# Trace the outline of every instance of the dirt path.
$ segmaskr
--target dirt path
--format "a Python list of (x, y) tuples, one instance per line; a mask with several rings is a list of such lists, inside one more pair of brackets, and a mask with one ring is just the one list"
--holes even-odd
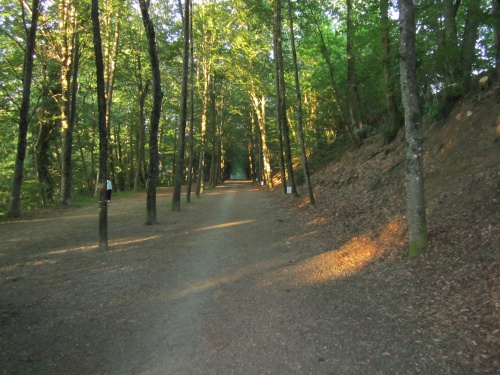
[(96, 252), (97, 207), (88, 207), (44, 212), (29, 219), (0, 224), (0, 374), (308, 374), (471, 373), (467, 369), (446, 360), (447, 344), (426, 339), (418, 323), (404, 319), (405, 293), (384, 295), (383, 280), (379, 288), (354, 274), (325, 281), (319, 258), (314, 255), (314, 234), (272, 204), (270, 196), (258, 186), (245, 182), (229, 182), (187, 205), (178, 213), (169, 212), (170, 190), (159, 190), (159, 226), (144, 226), (145, 196), (140, 194), (114, 198), (109, 208), (110, 252)]

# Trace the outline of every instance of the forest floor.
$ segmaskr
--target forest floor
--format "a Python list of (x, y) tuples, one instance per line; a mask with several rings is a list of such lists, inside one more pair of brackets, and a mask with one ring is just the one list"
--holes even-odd
[(165, 187), (158, 190), (158, 226), (145, 226), (145, 193), (114, 196), (109, 206), (109, 252), (97, 251), (98, 205), (65, 209), (46, 209), (28, 214), (20, 220), (0, 222), (0, 374), (447, 374), (500, 373), (500, 113), (498, 89), (481, 96), (462, 100), (445, 124), (426, 124), (425, 164), (428, 221), (430, 237), (425, 256), (410, 262), (401, 257), (407, 244), (403, 174), (404, 146), (401, 138), (386, 146), (380, 138), (369, 139), (360, 150), (346, 150), (339, 160), (316, 171), (313, 180), (318, 205), (309, 208), (303, 188), (299, 199), (281, 195), (279, 186), (270, 192), (252, 182), (230, 181), (183, 206), (180, 212), (169, 211), (171, 190)]

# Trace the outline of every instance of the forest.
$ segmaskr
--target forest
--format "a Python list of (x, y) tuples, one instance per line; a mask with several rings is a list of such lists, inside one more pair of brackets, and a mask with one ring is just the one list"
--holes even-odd
[[(98, 196), (102, 181), (110, 179), (116, 192), (148, 190), (147, 223), (155, 223), (155, 186), (175, 186), (172, 210), (180, 210), (180, 190), (200, 196), (206, 186), (213, 187), (227, 179), (249, 179), (270, 187), (278, 180), (284, 192), (297, 193), (296, 184), (307, 184), (311, 205), (315, 200), (308, 172), (340, 146), (362, 147), (365, 140), (380, 133), (389, 144), (407, 123), (406, 133), (419, 125), (421, 117), (443, 121), (459, 98), (499, 75), (500, 7), (499, 0), (475, 0), (363, 1), (349, 0), (317, 1), (205, 0), (200, 2), (95, 0), (91, 3), (75, 0), (40, 0), (11, 2), (3, 0), (0, 6), (1, 69), (0, 124), (2, 137), (0, 179), (0, 212), (7, 217), (19, 217), (24, 210), (53, 205), (67, 206)], [(411, 54), (414, 66), (413, 88), (401, 74)], [(416, 135), (416, 143), (408, 148), (421, 149), (421, 136)]]

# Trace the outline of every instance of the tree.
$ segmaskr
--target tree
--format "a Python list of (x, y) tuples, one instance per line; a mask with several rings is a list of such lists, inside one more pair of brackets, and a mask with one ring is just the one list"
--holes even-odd
[(284, 153), (284, 141), (283, 136), (284, 118), (286, 118), (286, 112), (284, 112), (281, 96), (282, 95), (281, 88), (282, 82), (280, 62), (282, 59), (282, 53), (278, 51), (278, 43), (281, 47), (281, 39), (278, 42), (278, 38), (281, 38), (281, 31), (279, 28), (281, 27), (281, 20), (278, 20), (279, 13), (277, 8), (281, 6), (279, 0), (275, 0), (274, 8), (275, 8), (273, 31), (273, 50), (275, 69), (276, 102), (276, 121), (277, 135), (279, 147), (279, 155), (278, 159), (281, 173), (281, 187), (283, 196), (287, 193), (287, 168)]
[(60, 0), (58, 6), (59, 10), (61, 39), (60, 42), (60, 74), (61, 90), (59, 99), (60, 109), (60, 116), (62, 139), (61, 185), (61, 203), (65, 206), (71, 206), (71, 201), (72, 157), (74, 121), (75, 117), (71, 113), (71, 109), (75, 107), (71, 100), (77, 97), (71, 91), (77, 89), (76, 83), (72, 84), (72, 78), (77, 76), (77, 71), (74, 75), (72, 71), (79, 64), (74, 60), (78, 58), (79, 52), (75, 47), (78, 34), (76, 30), (77, 26), (77, 15), (76, 10), (73, 5), (67, 0)]
[(495, 52), (495, 64), (497, 72), (497, 76), (500, 76), (500, 0), (492, 0), (492, 4), (494, 20), (494, 24), (493, 28), (494, 30)]
[(265, 96), (257, 96), (256, 92), (252, 89), (249, 93), (254, 113), (257, 119), (257, 129), (259, 136), (260, 148), (261, 170), (263, 175), (262, 180), (269, 188), (273, 188), (272, 176), (272, 172), (270, 160), (270, 155), (266, 132), (266, 104), (267, 100)]
[(52, 59), (48, 58), (46, 50), (47, 46), (44, 44), (38, 48), (42, 50), (39, 54), (42, 67), (40, 102), (40, 107), (38, 119), (38, 130), (36, 140), (34, 147), (34, 158), (37, 178), (39, 185), (40, 196), (43, 205), (49, 204), (53, 199), (55, 187), (55, 180), (51, 168), (53, 157), (52, 149), (57, 140), (57, 128), (59, 125), (54, 115), (58, 110), (58, 105), (54, 95), (52, 94), (53, 90), (50, 86), (52, 82), (57, 82), (57, 72), (54, 66)]
[(8, 217), (14, 218), (21, 216), (21, 190), (23, 177), (24, 163), (26, 152), (27, 142), (26, 138), (29, 124), (29, 114), (31, 93), (32, 77), (34, 61), (34, 54), (36, 42), (36, 38), (40, 9), (40, 4), (39, 0), (33, 0), (31, 11), (31, 21), (29, 29), (27, 32), (28, 36), (26, 44), (25, 57), (23, 72), (23, 80), (22, 101), (20, 109), (19, 128), (16, 160), (8, 211)]
[(406, 164), (405, 173), (407, 205), (407, 217), (409, 240), (408, 257), (415, 257), (422, 252), (427, 241), (427, 229), (424, 190), (423, 157), (423, 137), (422, 133), (420, 104), (416, 66), (416, 32), (413, 0), (399, 0), (400, 20), (400, 73), (402, 96), (405, 115), (406, 154), (405, 158)]
[(278, 110), (277, 110), (280, 122), (280, 128), (282, 131), (283, 143), (283, 147), (285, 155), (285, 162), (288, 180), (291, 188), (291, 192), (293, 196), (298, 196), (294, 175), (291, 149), (289, 131), (289, 126), (287, 114), (286, 99), (285, 76), (282, 45), (282, 31), (281, 0), (276, 0), (275, 9), (275, 19), (276, 25), (275, 30), (276, 54), (275, 58), (278, 66), (277, 73), (278, 98), (277, 99)]
[(481, 0), (469, 0), (469, 5), (467, 10), (462, 41), (461, 56), (461, 74), (465, 93), (469, 91), (471, 86), (471, 78), (473, 65), (476, 55), (476, 45), (478, 34), (478, 28), (480, 19), (482, 15), (481, 8)]
[(185, 15), (183, 20), (184, 26), (184, 44), (183, 67), (183, 72), (181, 94), (180, 123), (179, 129), (178, 148), (177, 154), (178, 156), (174, 174), (174, 190), (172, 200), (172, 211), (180, 211), (181, 191), (184, 174), (184, 166), (185, 136), (187, 117), (188, 89), (189, 69), (189, 64), (190, 52), (189, 48), (190, 42), (190, 0), (185, 0)]
[[(354, 31), (355, 29), (352, 18), (352, 0), (346, 0), (346, 10), (347, 8), (346, 17), (347, 41), (346, 45), (347, 65), (347, 98), (349, 110), (349, 117), (352, 129), (362, 130), (363, 126), (362, 113), (356, 73), (356, 66), (354, 50)], [(365, 133), (360, 136), (366, 137)]]
[(336, 80), (335, 75), (335, 68), (322, 30), (322, 26), (319, 21), (317, 16), (313, 12), (312, 5), (309, 8), (311, 18), (316, 26), (319, 39), (319, 48), (322, 55), (328, 68), (328, 78), (331, 84), (333, 90), (335, 102), (337, 106), (337, 111), (340, 116), (341, 123), (345, 126), (347, 132), (352, 141), (357, 145), (361, 144), (360, 143), (358, 137), (355, 135), (354, 130), (351, 125), (349, 121), (347, 121), (348, 116), (346, 116), (344, 107), (341, 99), (339, 87)]
[(400, 116), (396, 96), (394, 93), (391, 64), (391, 45), (390, 32), (389, 9), (389, 0), (380, 0), (380, 19), (382, 35), (383, 56), (382, 61), (385, 84), (385, 94), (388, 118), (388, 133), (386, 137), (386, 141), (390, 142), (395, 138), (401, 126)]
[(91, 16), (93, 27), (94, 44), (96, 71), (97, 87), (98, 109), (99, 139), (99, 174), (101, 179), (99, 182), (100, 199), (99, 206), (99, 249), (102, 251), (108, 251), (108, 231), (107, 210), (106, 191), (107, 169), (107, 150), (106, 113), (105, 83), (104, 78), (104, 68), (99, 17), (99, 4), (98, 0), (92, 0)]
[[(103, 14), (103, 22), (105, 31), (104, 54), (104, 67), (106, 103), (106, 123), (108, 139), (108, 144), (111, 151), (108, 155), (110, 180), (118, 181), (116, 170), (124, 170), (119, 164), (120, 160), (118, 153), (120, 146), (119, 141), (113, 136), (111, 115), (113, 102), (119, 46), (120, 34), (120, 26), (124, 7), (120, 4), (116, 4), (111, 0), (104, 5), (106, 10)], [(124, 176), (120, 175), (121, 179)]]
[(141, 54), (137, 52), (137, 77), (138, 81), (137, 85), (138, 91), (139, 113), (137, 137), (136, 166), (134, 177), (134, 191), (138, 191), (141, 185), (140, 180), (141, 180), (143, 161), (144, 157), (145, 135), (146, 118), (145, 113), (145, 108), (147, 96), (149, 95), (150, 85), (150, 80), (144, 81), (142, 70), (142, 63)]
[(152, 84), (153, 104), (151, 114), (149, 144), (150, 155), (148, 181), (147, 194), (147, 212), (146, 225), (152, 225), (157, 224), (156, 201), (156, 190), (158, 178), (158, 131), (160, 119), (163, 94), (161, 90), (161, 79), (158, 55), (156, 48), (156, 43), (154, 26), (149, 14), (149, 4), (144, 0), (139, 0), (140, 4), (141, 12), (146, 34), (148, 41), (148, 48), (150, 59), (150, 63), (152, 75)]
[(217, 29), (214, 24), (216, 21), (210, 17), (209, 10), (216, 11), (213, 2), (208, 2), (206, 9), (200, 9), (200, 38), (201, 36), (200, 47), (201, 61), (200, 61), (202, 92), (201, 91), (202, 103), (200, 129), (200, 146), (198, 162), (198, 169), (195, 195), (198, 197), (203, 192), (205, 180), (205, 159), (208, 117), (210, 97), (210, 86), (213, 70), (214, 48), (216, 40), (218, 27)]
[(186, 203), (191, 203), (191, 195), (193, 174), (194, 158), (194, 90), (194, 56), (193, 29), (193, 25), (192, 8), (193, 10), (192, 2), (190, 2), (189, 11), (189, 19), (190, 53), (190, 115), (189, 138), (189, 157), (188, 174), (186, 190)]
[(294, 69), (294, 75), (297, 105), (297, 128), (300, 145), (301, 159), (306, 186), (308, 191), (309, 201), (311, 206), (315, 205), (315, 200), (311, 183), (308, 163), (305, 146), (305, 141), (303, 131), (303, 123), (302, 98), (299, 77), (299, 70), (298, 66), (293, 24), (293, 12), (291, 2), (291, 0), (288, 0), (288, 15), (290, 31), (290, 40)]

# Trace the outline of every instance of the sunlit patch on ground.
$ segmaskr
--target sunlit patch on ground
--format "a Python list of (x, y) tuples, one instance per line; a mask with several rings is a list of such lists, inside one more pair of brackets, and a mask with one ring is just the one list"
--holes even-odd
[(207, 227), (197, 228), (196, 228), (191, 231), (202, 231), (209, 230), (218, 229), (236, 226), (251, 223), (255, 221), (256, 220), (245, 220), (241, 221), (233, 222), (221, 224)]
[(39, 266), (58, 263), (57, 262), (57, 261), (53, 259), (47, 259), (43, 260), (36, 260), (29, 262), (18, 263), (11, 265), (3, 267), (0, 267), (0, 272), (9, 271), (11, 271), (22, 267), (33, 266)]
[(117, 250), (124, 250), (122, 247), (129, 245), (134, 245), (146, 242), (155, 240), (161, 237), (162, 236), (156, 235), (154, 236), (144, 237), (140, 238), (123, 240), (119, 241), (111, 241), (109, 244), (110, 250), (116, 251)]
[(98, 247), (95, 245), (91, 246), (82, 246), (78, 247), (68, 248), (57, 250), (51, 251), (46, 253), (46, 255), (59, 255), (68, 253), (72, 252), (87, 251), (96, 249)]
[[(0, 222), (0, 225), (19, 223), (50, 222), (55, 222), (60, 221), (61, 217), (62, 216), (56, 215), (55, 216), (47, 218), (43, 218), (35, 219), (30, 218), (22, 220), (8, 221)], [(64, 216), (64, 220), (72, 220), (76, 219), (79, 220), (83, 219), (88, 218), (92, 219), (95, 218), (95, 215), (91, 214), (87, 215), (80, 215), (68, 216)]]
[(214, 289), (221, 285), (228, 284), (245, 278), (250, 276), (264, 273), (266, 270), (281, 266), (285, 262), (285, 258), (277, 258), (272, 260), (258, 263), (249, 266), (241, 267), (227, 273), (220, 277), (202, 281), (197, 283), (195, 283), (181, 289), (175, 291), (167, 296), (163, 296), (164, 299), (173, 300), (182, 298), (211, 289)]
[(358, 272), (383, 255), (393, 246), (400, 246), (405, 229), (403, 221), (397, 218), (391, 220), (376, 233), (370, 233), (354, 237), (339, 248), (316, 255), (282, 271), (282, 274), (292, 275), (293, 283), (300, 285), (306, 285), (320, 283), (330, 280), (345, 277)]
[[(151, 241), (156, 239), (161, 236), (155, 235), (157, 236), (152, 236), (133, 239), (122, 240), (116, 241), (109, 241), (109, 250), (119, 249), (124, 250), (120, 248), (129, 245), (142, 243), (147, 241)], [(66, 254), (72, 252), (76, 252), (93, 250), (97, 249), (97, 245), (94, 244), (89, 246), (83, 246), (68, 248), (47, 252), (46, 255), (59, 255)]]

